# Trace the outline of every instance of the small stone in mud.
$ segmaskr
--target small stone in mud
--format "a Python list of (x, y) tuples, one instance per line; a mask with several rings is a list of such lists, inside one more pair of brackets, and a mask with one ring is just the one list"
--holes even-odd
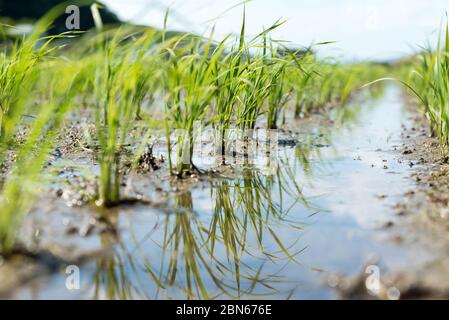
[(283, 146), (295, 146), (297, 145), (297, 141), (292, 139), (279, 139), (278, 141), (278, 145)]
[(385, 229), (386, 229), (390, 228), (394, 226), (394, 223), (391, 221), (389, 221), (387, 222), (383, 225), (384, 230)]
[(411, 160), (409, 163), (409, 167), (413, 167), (414, 165), (414, 164)]
[(407, 155), (407, 154), (411, 154), (414, 152), (412, 150), (408, 149), (407, 149), (403, 151), (402, 154)]
[(78, 228), (74, 226), (70, 226), (65, 230), (65, 234), (69, 235), (73, 235), (78, 234)]
[(62, 197), (63, 193), (64, 193), (62, 189), (60, 187), (57, 191), (56, 189), (56, 196), (61, 197)]
[(325, 148), (329, 147), (329, 145), (319, 144), (314, 144), (314, 147), (321, 148)]

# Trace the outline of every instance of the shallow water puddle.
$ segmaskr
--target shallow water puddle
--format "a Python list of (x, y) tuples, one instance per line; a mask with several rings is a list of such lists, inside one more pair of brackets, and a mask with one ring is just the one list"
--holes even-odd
[(117, 213), (119, 232), (117, 238), (108, 234), (101, 235), (95, 242), (106, 248), (113, 244), (113, 252), (91, 260), (80, 267), (80, 290), (66, 289), (67, 274), (63, 271), (46, 278), (40, 278), (12, 293), (12, 297), (29, 298), (226, 298), (230, 297), (251, 298), (337, 298), (336, 292), (332, 287), (332, 274), (355, 275), (362, 272), (369, 257), (379, 256), (382, 266), (392, 269), (405, 266), (412, 261), (416, 262), (420, 253), (388, 241), (388, 233), (380, 227), (395, 220), (393, 206), (410, 185), (408, 164), (399, 162), (393, 146), (402, 144), (401, 137), (402, 125), (407, 124), (408, 119), (398, 86), (388, 86), (382, 98), (365, 100), (360, 108), (355, 102), (347, 111), (351, 114), (338, 129), (301, 127), (300, 143), (295, 147), (281, 147), (280, 152), (280, 165), (274, 175), (266, 176), (256, 170), (245, 170), (242, 176), (234, 180), (219, 179), (205, 182), (200, 187), (175, 195), (168, 210), (153, 209), (143, 206), (122, 208)]

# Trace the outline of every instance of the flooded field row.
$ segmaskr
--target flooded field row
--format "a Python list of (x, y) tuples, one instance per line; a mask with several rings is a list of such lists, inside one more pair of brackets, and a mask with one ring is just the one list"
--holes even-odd
[[(418, 267), (433, 257), (431, 253), (415, 245), (404, 245), (390, 227), (402, 221), (395, 207), (414, 185), (411, 175), (412, 166), (403, 157), (400, 151), (404, 144), (403, 127), (414, 127), (412, 115), (405, 106), (401, 88), (390, 84), (380, 98), (368, 98), (363, 94), (347, 107), (343, 118), (338, 111), (330, 117), (319, 115), (320, 121), (301, 120), (300, 131), (295, 123), (289, 123), (296, 145), (279, 146), (278, 168), (273, 175), (263, 174), (257, 166), (243, 166), (241, 173), (228, 177), (201, 176), (182, 182), (176, 182), (156, 171), (134, 179), (131, 187), (151, 201), (147, 204), (125, 204), (114, 209), (105, 221), (99, 212), (88, 206), (67, 206), (68, 190), (55, 185), (28, 217), (22, 229), (23, 242), (53, 254), (51, 259), (41, 258), (31, 264), (9, 261), (0, 269), (0, 275), (13, 281), (14, 277), (20, 286), (1, 288), (2, 296), (11, 298), (124, 299), (222, 298), (327, 299), (350, 295), (374, 296), (384, 294), (363, 283), (360, 293), (354, 279), (361, 273), (367, 275), (394, 272), (411, 267)], [(77, 167), (67, 166), (60, 176), (66, 180), (83, 173)], [(70, 290), (70, 279), (73, 270), (79, 270), (80, 290)], [(400, 292), (392, 283), (388, 292), (391, 299), (399, 298)], [(7, 274), (11, 263), (15, 276)], [(15, 268), (24, 268), (18, 274)], [(36, 275), (36, 270), (46, 270)]]

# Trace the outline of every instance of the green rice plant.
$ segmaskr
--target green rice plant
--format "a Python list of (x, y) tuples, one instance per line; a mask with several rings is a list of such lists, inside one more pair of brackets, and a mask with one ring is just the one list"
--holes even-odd
[[(302, 49), (293, 52), (289, 49), (283, 46), (273, 47), (273, 41), (270, 39), (270, 48), (271, 56), (268, 63), (271, 66), (270, 71), (272, 81), (267, 101), (267, 129), (278, 129), (278, 119), (281, 113), (284, 109), (288, 101), (292, 99), (292, 95), (295, 89), (301, 91), (306, 83), (313, 75), (306, 72), (306, 71), (302, 65), (302, 57), (298, 57), (298, 55)], [(287, 75), (291, 70), (292, 69), (300, 72), (301, 78), (294, 79), (295, 85), (289, 85)], [(297, 93), (298, 98), (301, 93)]]
[[(271, 86), (283, 91), (282, 80), (278, 78), (282, 76), (285, 65), (281, 59), (267, 59), (267, 35), (273, 30), (282, 25), (283, 21), (277, 21), (271, 26), (254, 37), (247, 42), (245, 40), (245, 30), (246, 18), (244, 9), (240, 35), (236, 44), (231, 47), (228, 54), (221, 59), (214, 70), (215, 82), (217, 88), (215, 100), (215, 106), (219, 143), (221, 153), (224, 157), (225, 149), (225, 133), (231, 126), (232, 121), (235, 121), (236, 127), (242, 131), (254, 129), (257, 118), (262, 114), (264, 105), (270, 94)], [(229, 36), (217, 45), (220, 48), (224, 47)], [(275, 93), (273, 88), (273, 98), (270, 103), (272, 107), (275, 103)], [(278, 81), (280, 85), (276, 86), (274, 81)]]
[(96, 102), (95, 117), (99, 146), (98, 157), (100, 165), (99, 194), (98, 205), (107, 207), (117, 205), (121, 201), (120, 190), (121, 179), (120, 162), (122, 149), (138, 112), (140, 104), (145, 96), (148, 82), (151, 76), (144, 68), (144, 59), (151, 59), (146, 55), (151, 45), (157, 40), (155, 30), (150, 30), (137, 38), (131, 37), (119, 29), (115, 33), (111, 39), (103, 39), (107, 34), (101, 34), (102, 41), (93, 61), (97, 67), (91, 76), (91, 84), (94, 89), (94, 97)]
[(5, 48), (0, 55), (0, 135), (8, 135), (7, 131), (12, 130), (17, 120), (16, 118), (21, 116), (23, 112), (22, 107), (25, 105), (22, 100), (27, 98), (26, 96), (33, 86), (38, 76), (39, 70), (36, 66), (44, 57), (48, 55), (51, 50), (47, 46), (43, 46), (36, 50), (35, 49), (36, 42), (28, 39), (22, 39), (22, 41), (16, 43), (10, 48)]
[[(41, 184), (41, 172), (59, 129), (63, 123), (64, 118), (78, 89), (79, 81), (76, 69), (68, 68), (64, 76), (60, 74), (51, 81), (47, 81), (47, 91), (43, 94), (35, 90), (37, 81), (45, 77), (43, 70), (49, 71), (53, 66), (46, 58), (61, 47), (52, 45), (53, 40), (68, 37), (70, 33), (53, 36), (41, 36), (60, 11), (62, 7), (59, 6), (48, 13), (36, 23), (34, 30), (29, 37), (24, 36), (20, 43), (16, 43), (11, 47), (6, 46), (0, 57), (0, 95), (1, 117), (0, 152), (0, 161), (3, 167), (4, 174), (0, 188), (0, 255), (9, 255), (16, 249), (16, 234), (22, 220), (30, 209)], [(24, 134), (25, 137), (22, 142), (17, 141), (17, 137)], [(13, 162), (5, 161), (10, 155), (14, 158)]]
[[(215, 92), (213, 73), (224, 49), (220, 46), (216, 48), (212, 47), (212, 36), (206, 41), (197, 37), (190, 38), (187, 44), (185, 43), (186, 37), (181, 37), (172, 41), (173, 45), (172, 48), (167, 47), (169, 54), (168, 66), (166, 70), (166, 79), (167, 89), (166, 93), (168, 118), (178, 131), (180, 133), (177, 138), (177, 172), (181, 173), (186, 170), (194, 169), (195, 167), (192, 161), (195, 136), (194, 127), (197, 122), (201, 124), (204, 122)], [(171, 147), (169, 143), (168, 148)]]
[(244, 132), (247, 130), (251, 130), (255, 128), (256, 121), (263, 112), (263, 107), (270, 91), (271, 79), (269, 74), (267, 71), (267, 67), (264, 63), (262, 57), (248, 58), (246, 63), (245, 84), (242, 95), (239, 99), (238, 107), (236, 111), (236, 124), (237, 128)]
[[(31, 126), (30, 131), (24, 144), (14, 150), (17, 158), (1, 188), (0, 203), (1, 210), (0, 217), (0, 253), (8, 255), (14, 249), (16, 232), (24, 216), (30, 209), (39, 187), (42, 182), (40, 174), (49, 153), (52, 149), (53, 142), (63, 121), (65, 115), (71, 104), (71, 100), (75, 93), (73, 89), (73, 83), (66, 83), (62, 85), (59, 82), (58, 86), (65, 89), (57, 89), (55, 95), (50, 102), (44, 104), (38, 114)], [(2, 150), (6, 147), (2, 144)]]
[[(440, 34), (436, 51), (426, 50), (421, 54), (421, 61), (415, 68), (413, 75), (412, 82), (408, 84), (409, 87), (413, 86), (413, 92), (418, 96), (424, 107), (424, 111), (430, 123), (433, 130), (439, 137), (443, 152), (447, 153), (447, 149), (449, 145), (449, 30), (448, 23), (446, 23), (444, 34)], [(444, 37), (444, 44), (442, 39)]]
[[(277, 66), (277, 61), (273, 60), (268, 63), (266, 58), (267, 54), (267, 46), (266, 42), (267, 34), (283, 23), (278, 21), (270, 27), (252, 39), (247, 43), (245, 40), (245, 28), (246, 18), (244, 9), (242, 20), (240, 35), (235, 44), (230, 48), (229, 53), (222, 58), (214, 71), (217, 90), (215, 102), (216, 119), (215, 128), (218, 132), (218, 144), (222, 158), (222, 165), (225, 161), (226, 141), (226, 131), (231, 128), (233, 120), (238, 128), (243, 130), (248, 129), (253, 129), (258, 116), (263, 113), (263, 108), (265, 101), (269, 94), (269, 89), (270, 85), (268, 73), (272, 72), (272, 77), (277, 78), (277, 74), (273, 70), (272, 66)], [(230, 36), (229, 36), (217, 45), (221, 47), (225, 45)], [(278, 69), (280, 69), (278, 73), (282, 74), (283, 67)], [(262, 44), (258, 43), (262, 39)]]
[(294, 64), (289, 68), (288, 68), (284, 78), (285, 84), (293, 94), (294, 98), (294, 114), (295, 118), (299, 117), (303, 114), (307, 113), (307, 109), (306, 102), (308, 94), (308, 82), (313, 80), (313, 78), (317, 76), (316, 71), (314, 70), (317, 63), (313, 57), (309, 49), (305, 49), (302, 57), (301, 58), (301, 64)]
[[(62, 3), (51, 10), (37, 22), (32, 33), (28, 38), (24, 36), (12, 46), (4, 46), (0, 55), (0, 135), (9, 135), (6, 131), (13, 130), (18, 117), (21, 117), (24, 110), (21, 108), (25, 105), (22, 100), (28, 98), (28, 94), (35, 84), (41, 68), (37, 68), (38, 63), (52, 52), (59, 48), (50, 44), (57, 39), (67, 38), (77, 32), (69, 32), (58, 35), (48, 36), (42, 36), (51, 24), (65, 9), (68, 3)], [(87, 2), (87, 0), (75, 0), (70, 3), (82, 5)]]
[[(221, 163), (225, 165), (226, 143), (226, 133), (231, 127), (231, 123), (234, 116), (235, 107), (243, 89), (245, 84), (244, 79), (242, 75), (245, 71), (246, 67), (242, 64), (244, 41), (245, 24), (243, 20), (240, 37), (237, 45), (232, 46), (229, 53), (219, 60), (214, 70), (215, 85), (218, 90), (215, 91), (215, 104), (216, 120), (213, 125), (218, 135), (218, 139), (217, 143), (222, 160)], [(226, 46), (227, 36), (217, 47)]]
[(339, 102), (342, 91), (344, 86), (343, 82), (346, 83), (346, 79), (342, 81), (341, 77), (346, 77), (347, 73), (337, 64), (323, 62), (316, 65), (315, 72), (319, 75), (307, 83), (308, 87), (305, 89), (308, 95), (305, 99), (306, 107), (307, 111), (319, 109)]
[[(34, 91), (20, 92), (16, 93), (23, 98), (14, 102), (14, 110), (10, 110), (4, 118), (4, 132), (0, 139), (0, 158), (3, 164), (6, 154), (14, 154), (16, 159), (7, 170), (7, 176), (1, 185), (0, 194), (0, 254), (7, 255), (15, 251), (16, 233), (24, 217), (31, 207), (35, 196), (42, 186), (41, 172), (44, 166), (48, 153), (52, 150), (53, 142), (62, 124), (66, 113), (70, 107), (73, 98), (77, 92), (78, 82), (76, 71), (71, 76), (55, 78), (48, 87), (49, 91), (48, 95), (37, 110), (31, 108), (33, 101), (38, 95)], [(27, 131), (25, 142), (18, 144), (15, 140), (16, 135), (23, 130)], [(31, 84), (24, 83), (35, 80), (26, 78), (21, 81), (25, 84), (19, 90), (31, 88)], [(32, 116), (33, 121), (24, 121), (25, 112)], [(41, 66), (33, 64), (32, 68), (41, 68)], [(34, 70), (29, 73), (39, 72)]]
[(270, 31), (280, 26), (283, 22), (276, 21), (270, 28), (265, 30), (251, 40), (244, 48), (245, 52), (244, 59), (245, 70), (242, 74), (244, 85), (242, 89), (241, 94), (238, 98), (238, 102), (235, 112), (235, 126), (239, 135), (238, 139), (243, 141), (243, 145), (245, 160), (248, 156), (248, 145), (257, 120), (264, 112), (266, 102), (270, 95), (272, 88), (275, 84), (274, 70), (273, 65), (267, 64), (267, 49), (266, 38)]
[[(353, 95), (356, 92), (365, 84), (372, 81), (377, 78), (383, 77), (388, 73), (388, 69), (381, 65), (371, 63), (353, 64), (343, 64), (333, 61), (320, 61), (309, 55), (309, 57), (303, 57), (301, 65), (302, 69), (296, 70), (292, 68), (287, 77), (287, 81), (294, 89), (296, 98), (295, 109), (295, 117), (303, 116), (313, 111), (336, 106), (343, 107)], [(381, 87), (370, 87), (371, 92)]]

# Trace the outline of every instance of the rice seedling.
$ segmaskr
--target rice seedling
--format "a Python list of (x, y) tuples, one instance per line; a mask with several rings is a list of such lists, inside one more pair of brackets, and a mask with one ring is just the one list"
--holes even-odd
[[(225, 161), (226, 140), (225, 133), (231, 126), (232, 120), (239, 135), (238, 139), (243, 139), (246, 157), (248, 154), (248, 145), (251, 133), (255, 127), (257, 119), (264, 113), (264, 107), (272, 92), (273, 97), (270, 101), (269, 120), (273, 119), (275, 99), (275, 79), (283, 73), (284, 67), (277, 68), (278, 61), (273, 59), (269, 64), (267, 57), (267, 34), (284, 23), (279, 20), (246, 43), (245, 38), (245, 13), (244, 11), (238, 46), (233, 46), (231, 52), (232, 56), (227, 58), (227, 64), (223, 65), (229, 68), (222, 73), (218, 72), (217, 88), (223, 93), (218, 93), (217, 99), (218, 133), (219, 140), (218, 144), (222, 158), (222, 165)], [(283, 85), (276, 87), (282, 91), (277, 95), (282, 97)]]
[[(240, 35), (236, 42), (229, 51), (219, 62), (216, 69), (214, 70), (215, 84), (217, 88), (215, 102), (216, 121), (214, 121), (215, 129), (218, 133), (217, 145), (222, 159), (222, 164), (225, 164), (226, 142), (226, 133), (234, 122), (240, 130), (253, 129), (257, 119), (263, 112), (262, 108), (270, 92), (269, 75), (270, 71), (275, 79), (283, 72), (284, 68), (269, 67), (273, 66), (277, 66), (277, 61), (273, 60), (268, 63), (266, 58), (267, 52), (266, 38), (268, 33), (282, 24), (278, 22), (258, 35), (247, 43), (245, 40), (245, 11), (243, 12), (242, 25)], [(217, 45), (219, 47), (225, 46), (229, 36)], [(256, 42), (262, 39), (263, 45)], [(253, 54), (254, 49), (259, 53)], [(282, 92), (283, 86), (280, 85), (280, 88)], [(276, 102), (272, 101), (271, 106)], [(270, 111), (270, 115), (274, 114)]]
[[(238, 44), (231, 47), (230, 52), (219, 61), (214, 70), (215, 85), (218, 90), (215, 91), (215, 102), (216, 121), (212, 123), (216, 130), (218, 138), (217, 144), (219, 153), (221, 156), (221, 163), (225, 164), (226, 145), (227, 139), (226, 135), (231, 126), (231, 122), (233, 118), (236, 104), (241, 94), (244, 84), (242, 73), (245, 71), (242, 61), (244, 41), (244, 24), (243, 22)], [(220, 47), (225, 46), (227, 37), (217, 46)]]
[(36, 51), (35, 48), (36, 42), (30, 39), (25, 39), (20, 43), (16, 43), (10, 48), (5, 48), (0, 55), (0, 136), (10, 136), (10, 132), (15, 128), (18, 118), (22, 116), (25, 103), (22, 101), (27, 98), (26, 93), (30, 91), (37, 78), (39, 69), (36, 66), (42, 58), (48, 55), (51, 50), (44, 46)]
[(449, 145), (449, 25), (447, 21), (444, 30), (440, 33), (436, 53), (431, 50), (426, 50), (421, 54), (420, 61), (415, 67), (412, 77), (408, 82), (402, 82), (415, 93), (424, 107), (424, 112), (429, 121), (433, 131), (438, 135), (442, 148), (442, 152), (447, 153), (447, 149)]
[(254, 129), (256, 121), (263, 111), (264, 104), (269, 94), (271, 79), (262, 58), (259, 55), (258, 57), (248, 58), (246, 62), (247, 65), (245, 77), (245, 84), (242, 95), (239, 100), (238, 107), (236, 111), (236, 127), (243, 132)]
[(1, 208), (0, 221), (0, 253), (5, 254), (9, 253), (14, 249), (16, 232), (24, 216), (30, 209), (37, 192), (41, 183), (40, 174), (48, 154), (51, 150), (54, 139), (63, 121), (64, 116), (70, 106), (71, 101), (70, 97), (74, 95), (72, 88), (65, 86), (63, 90), (67, 93), (62, 98), (56, 99), (42, 106), (42, 108), (31, 127), (30, 132), (25, 143), (15, 150), (17, 157), (16, 163), (10, 169), (7, 179), (3, 184), (1, 190), (0, 204)]
[(147, 92), (147, 85), (151, 75), (144, 70), (143, 66), (146, 52), (156, 39), (156, 34), (152, 29), (136, 39), (118, 30), (110, 40), (103, 39), (104, 34), (100, 35), (102, 40), (100, 49), (96, 54), (94, 62), (96, 66), (95, 70), (91, 75), (90, 81), (94, 89), (94, 98), (96, 102), (95, 117), (99, 146), (98, 157), (100, 165), (99, 194), (97, 205), (109, 207), (116, 205), (121, 201), (120, 190), (121, 181), (120, 162), (120, 154), (136, 116), (140, 115), (138, 110)]
[[(266, 112), (268, 128), (277, 128), (279, 117), (294, 90), (298, 98), (314, 74), (304, 71), (297, 56), (297, 52), (281, 55), (278, 44), (271, 40), (268, 47), (267, 38), (269, 33), (284, 23), (278, 21), (249, 41), (245, 41), (245, 13), (244, 11), (240, 35), (235, 44), (229, 48), (227, 44), (230, 36), (217, 43), (213, 41), (213, 31), (208, 39), (185, 34), (166, 40), (164, 28), (160, 50), (166, 52), (160, 62), (163, 95), (165, 103), (165, 122), (168, 160), (170, 173), (174, 173), (172, 161), (171, 145), (171, 128), (179, 129), (176, 139), (177, 156), (176, 173), (178, 174), (196, 168), (192, 161), (196, 136), (195, 125), (206, 126), (211, 123), (216, 132), (218, 149), (224, 162), (226, 150), (226, 132), (234, 125), (240, 132), (244, 132), (244, 141), (248, 140), (248, 130), (253, 130), (258, 118)], [(340, 93), (344, 89), (323, 85), (330, 81), (324, 80), (320, 90), (314, 89), (312, 94), (320, 94), (320, 100), (317, 104), (324, 104), (333, 99), (336, 92)], [(301, 87), (289, 84), (291, 69), (301, 70)], [(145, 86), (146, 78), (142, 84), (137, 84), (137, 101), (141, 101), (147, 91), (139, 89)], [(168, 11), (165, 18), (166, 25)]]
[[(57, 47), (48, 51), (47, 46), (54, 38), (50, 37), (37, 52), (34, 48), (35, 44), (43, 39), (31, 37), (23, 40), (22, 44), (16, 44), (11, 52), (16, 57), (5, 56), (1, 67), (4, 72), (0, 81), (8, 85), (8, 89), (3, 91), (4, 107), (2, 120), (3, 124), (0, 139), (0, 158), (4, 164), (6, 155), (14, 155), (16, 161), (8, 168), (4, 168), (7, 172), (0, 190), (0, 254), (7, 255), (14, 251), (16, 242), (16, 233), (24, 217), (31, 207), (35, 196), (41, 188), (40, 174), (44, 166), (47, 157), (52, 148), (54, 140), (63, 121), (65, 114), (71, 106), (71, 102), (76, 92), (78, 82), (76, 71), (69, 77), (62, 77), (52, 81), (49, 87), (49, 93), (37, 110), (31, 108), (34, 98), (38, 97), (32, 89), (42, 67), (41, 62), (42, 58)], [(17, 135), (23, 130), (28, 131), (24, 142), (18, 144), (15, 140)], [(9, 74), (15, 70), (15, 75)], [(10, 76), (9, 80), (2, 79)], [(8, 94), (15, 94), (9, 98)], [(31, 122), (26, 120), (31, 117)]]
[[(270, 90), (267, 101), (267, 129), (278, 129), (278, 119), (281, 113), (284, 109), (288, 101), (291, 100), (295, 86), (288, 86), (287, 75), (291, 70), (293, 68), (300, 71), (303, 79), (310, 79), (312, 75), (306, 73), (301, 64), (303, 62), (297, 56), (301, 50), (292, 53), (290, 49), (281, 47), (284, 51), (279, 51), (279, 47), (273, 49), (273, 43), (270, 39), (270, 53), (271, 51), (270, 63), (274, 66), (270, 69), (272, 82), (270, 86)], [(298, 82), (300, 86), (300, 91), (307, 80), (294, 79), (293, 82)]]
[(311, 54), (308, 49), (307, 51), (301, 59), (302, 63), (300, 67), (296, 65), (289, 69), (284, 80), (289, 88), (293, 91), (294, 95), (294, 114), (295, 118), (299, 118), (302, 115), (308, 113), (308, 103), (307, 99), (309, 92), (307, 89), (309, 88), (308, 83), (317, 75), (314, 69), (316, 63), (312, 57), (311, 59)]
[(182, 37), (174, 42), (173, 48), (168, 49), (170, 54), (166, 74), (166, 83), (170, 89), (167, 92), (167, 111), (170, 115), (169, 120), (178, 130), (177, 145), (177, 172), (181, 173), (186, 170), (194, 169), (195, 167), (192, 161), (195, 136), (194, 127), (196, 123), (203, 123), (212, 101), (216, 89), (214, 83), (212, 76), (224, 47), (212, 48), (212, 36), (205, 42), (198, 38), (191, 38), (189, 45), (183, 45), (182, 41), (186, 37)]

